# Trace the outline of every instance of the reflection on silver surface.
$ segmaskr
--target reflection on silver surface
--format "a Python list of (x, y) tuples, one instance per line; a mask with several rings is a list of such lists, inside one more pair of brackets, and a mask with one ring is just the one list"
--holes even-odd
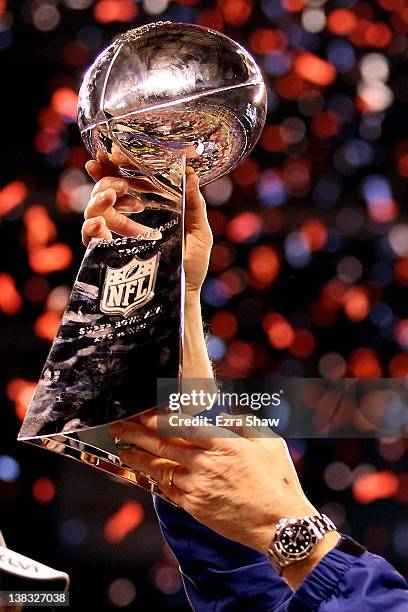
[(33, 399), (19, 434), (19, 438), (117, 475), (156, 494), (161, 492), (150, 477), (136, 473), (120, 463), (118, 449), (105, 429), (107, 424), (134, 416), (157, 405), (157, 378), (177, 378), (181, 373), (184, 305), (182, 261), (186, 163), (195, 169), (203, 185), (230, 171), (253, 148), (262, 130), (266, 113), (266, 91), (259, 68), (245, 49), (222, 34), (191, 24), (157, 22), (124, 33), (99, 55), (86, 73), (79, 93), (78, 122), (82, 137), (91, 156), (107, 165), (109, 174), (127, 177), (130, 189), (116, 201), (115, 208), (126, 216), (122, 238), (105, 241), (91, 240)]
[(128, 31), (102, 52), (87, 72), (79, 93), (78, 121), (82, 136), (91, 155), (96, 158), (99, 151), (104, 152), (125, 176), (147, 176), (154, 183), (158, 173), (166, 172), (169, 157), (176, 151), (184, 151), (187, 157), (187, 164), (193, 166), (200, 177), (201, 184), (209, 183), (230, 170), (253, 148), (262, 130), (266, 114), (266, 90), (259, 68), (246, 50), (223, 34), (199, 26), (180, 23), (157, 23)]

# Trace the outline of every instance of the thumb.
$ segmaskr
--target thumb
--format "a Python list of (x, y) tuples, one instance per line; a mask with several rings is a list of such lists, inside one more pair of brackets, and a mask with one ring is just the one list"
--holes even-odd
[(187, 233), (193, 230), (208, 230), (209, 226), (207, 217), (206, 204), (204, 198), (199, 189), (199, 178), (192, 167), (187, 167), (186, 172), (186, 203), (185, 220)]

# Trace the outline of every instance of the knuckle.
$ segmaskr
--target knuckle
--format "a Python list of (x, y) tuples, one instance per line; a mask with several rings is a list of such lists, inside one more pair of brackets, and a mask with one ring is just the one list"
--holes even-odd
[(158, 445), (157, 445), (159, 456), (166, 457), (169, 449), (169, 444), (167, 440), (162, 438), (158, 440)]
[(94, 187), (91, 193), (93, 195), (98, 194), (96, 193), (104, 191), (107, 189), (111, 186), (112, 182), (114, 179), (114, 177), (104, 177), (98, 181), (97, 182), (94, 186)]

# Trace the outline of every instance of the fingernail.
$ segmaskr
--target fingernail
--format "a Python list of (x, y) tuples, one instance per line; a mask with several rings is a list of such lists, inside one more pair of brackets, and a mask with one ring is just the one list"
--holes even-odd
[(106, 191), (106, 190), (102, 192), (99, 192), (97, 195), (98, 198), (103, 199), (105, 197)]

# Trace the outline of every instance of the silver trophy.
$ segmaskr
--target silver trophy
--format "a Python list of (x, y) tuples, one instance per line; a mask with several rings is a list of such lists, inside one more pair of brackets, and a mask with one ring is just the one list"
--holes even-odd
[(183, 223), (185, 172), (186, 164), (193, 167), (204, 185), (227, 173), (251, 151), (263, 128), (266, 112), (266, 90), (259, 68), (246, 50), (228, 37), (210, 29), (183, 23), (159, 22), (130, 30), (120, 36), (98, 56), (86, 73), (79, 93), (78, 122), (82, 137), (91, 156), (108, 164), (116, 174), (127, 178), (130, 186), (128, 193), (117, 200), (116, 207), (124, 215), (123, 234), (108, 241), (93, 239), (87, 249), (64, 314), (18, 438), (74, 458), (122, 478), (160, 495), (159, 487), (148, 475), (137, 473), (121, 464), (114, 441), (107, 433), (106, 426), (115, 421), (128, 419), (157, 406), (157, 379), (179, 378), (182, 372), (183, 318)]

